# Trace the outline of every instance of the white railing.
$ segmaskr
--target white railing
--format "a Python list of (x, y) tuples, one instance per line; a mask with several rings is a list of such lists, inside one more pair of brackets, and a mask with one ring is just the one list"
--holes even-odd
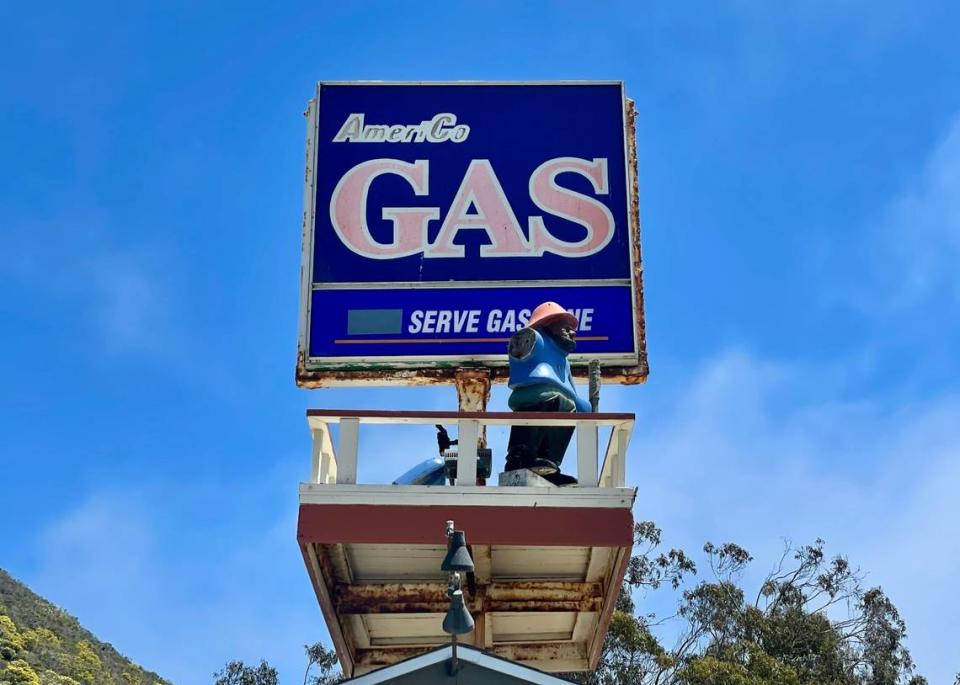
[[(482, 412), (335, 410), (310, 409), (306, 413), (313, 440), (311, 482), (322, 484), (356, 484), (360, 424), (404, 424), (425, 425), (457, 423), (458, 427), (457, 485), (475, 485), (477, 477), (477, 449), (481, 428), (485, 426), (545, 426), (558, 427), (571, 426), (576, 428), (577, 476), (581, 487), (589, 487), (596, 482), (596, 487), (617, 488), (626, 486), (626, 454), (635, 419), (635, 414), (624, 413)], [(612, 428), (602, 464), (598, 469), (598, 430), (601, 426)], [(339, 440), (335, 450), (331, 433), (331, 424), (339, 424)]]

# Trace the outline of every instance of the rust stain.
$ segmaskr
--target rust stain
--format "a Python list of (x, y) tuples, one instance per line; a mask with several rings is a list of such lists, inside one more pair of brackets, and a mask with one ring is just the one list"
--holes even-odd
[(641, 242), (641, 227), (639, 203), (638, 157), (636, 143), (636, 106), (633, 100), (627, 98), (627, 129), (628, 167), (631, 179), (630, 198), (630, 219), (633, 224), (633, 277), (636, 284), (636, 299), (635, 303), (637, 316), (635, 321), (639, 356), (637, 366), (632, 368), (620, 382), (624, 384), (637, 384), (645, 382), (649, 373), (647, 353), (644, 303), (643, 272)]
[[(475, 613), (502, 612), (592, 612), (602, 610), (603, 592), (600, 583), (548, 582), (518, 582), (480, 585), (472, 592), (465, 588), (468, 608)], [(446, 585), (442, 583), (392, 583), (357, 585), (339, 583), (330, 589), (336, 611), (340, 615), (433, 613), (445, 613), (450, 605)]]
[(457, 392), (459, 411), (485, 411), (489, 400), (491, 387), (491, 375), (490, 370), (485, 368), (480, 369), (462, 368), (456, 371), (454, 380)]
[(465, 369), (488, 372), (492, 382), (505, 383), (510, 372), (504, 367), (489, 367), (479, 364), (464, 366), (421, 369), (391, 369), (356, 366), (318, 370), (306, 368), (303, 351), (298, 356), (295, 379), (298, 386), (308, 389), (352, 385), (385, 386), (385, 385), (422, 386), (445, 384), (454, 384), (458, 371)]
[(581, 645), (568, 643), (519, 643), (511, 644), (495, 645), (491, 651), (499, 656), (515, 661), (539, 661), (569, 659), (585, 659), (585, 654)]
[[(302, 352), (298, 357), (295, 376), (296, 386), (307, 389), (350, 386), (368, 386), (372, 387), (395, 386), (426, 386), (455, 384), (457, 371), (464, 368), (489, 372), (491, 383), (505, 384), (509, 377), (509, 369), (504, 366), (486, 366), (478, 364), (467, 367), (414, 369), (370, 368), (360, 366), (319, 370), (306, 368)], [(647, 372), (645, 342), (645, 334), (641, 334), (639, 339), (643, 342), (640, 348), (641, 365), (628, 367), (602, 367), (601, 375), (605, 382), (624, 385), (637, 385), (646, 382)], [(589, 377), (587, 364), (579, 364), (572, 367), (572, 374), (575, 379), (583, 381)], [(639, 267), (635, 267), (635, 272), (640, 273)]]
[(487, 593), (491, 599), (507, 601), (530, 600), (555, 601), (570, 601), (582, 598), (596, 598), (602, 596), (602, 588), (600, 583), (523, 581), (508, 583), (494, 583), (489, 586)]
[(602, 606), (602, 598), (588, 598), (577, 601), (544, 601), (540, 600), (520, 601), (500, 601), (488, 600), (484, 605), (484, 609), (489, 612), (534, 612), (541, 613), (564, 612), (592, 612), (599, 611)]
[[(454, 379), (458, 400), (458, 411), (472, 411), (481, 412), (486, 411), (491, 391), (491, 374), (489, 369), (478, 369), (462, 368), (457, 370)], [(486, 431), (486, 426), (481, 426), (478, 437), (478, 448), (487, 448)], [(486, 484), (478, 475), (477, 485)]]
[(420, 655), (435, 648), (436, 644), (422, 647), (412, 647), (381, 649), (375, 648), (359, 650), (357, 664), (364, 666), (374, 666), (376, 667), (388, 665), (410, 658)]
[[(382, 584), (360, 585), (339, 584), (332, 589), (333, 602), (339, 615), (371, 614), (445, 613), (449, 607), (449, 600), (446, 583), (384, 583)], [(468, 595), (467, 600), (468, 608), (473, 612), (481, 609)]]
[[(508, 660), (523, 662), (540, 662), (562, 660), (585, 660), (584, 651), (580, 645), (565, 643), (520, 643), (514, 644), (495, 645), (489, 651)], [(435, 645), (420, 647), (370, 648), (357, 650), (357, 665), (369, 668), (390, 665), (422, 654), (435, 648)]]

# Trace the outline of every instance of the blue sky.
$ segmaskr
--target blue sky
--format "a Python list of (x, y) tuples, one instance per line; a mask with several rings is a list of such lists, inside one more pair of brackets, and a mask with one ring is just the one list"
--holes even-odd
[[(954, 627), (960, 610), (954, 582), (960, 570), (960, 267), (960, 5), (948, 3), (846, 2), (614, 3), (160, 3), (6, 4), (0, 11), (0, 361), (1, 565), (136, 660), (181, 684), (204, 683), (228, 658), (271, 660), (288, 684), (303, 676), (301, 644), (327, 637), (295, 543), (296, 485), (310, 473), (305, 407), (454, 407), (453, 389), (300, 391), (292, 384), (297, 322), (304, 107), (317, 79), (622, 79), (637, 103), (650, 379), (645, 387), (604, 389), (604, 408), (638, 412), (627, 477), (640, 488), (635, 514), (662, 525), (667, 543), (696, 549), (706, 540), (740, 542), (754, 553), (756, 576), (774, 563), (785, 538), (802, 543), (822, 536), (888, 592), (905, 617), (919, 670), (939, 684), (959, 670)], [(374, 436), (360, 478), (401, 473), (424, 442), (407, 435), (403, 453), (389, 453), (384, 433)], [(505, 390), (495, 389), (492, 407), (505, 408)]]

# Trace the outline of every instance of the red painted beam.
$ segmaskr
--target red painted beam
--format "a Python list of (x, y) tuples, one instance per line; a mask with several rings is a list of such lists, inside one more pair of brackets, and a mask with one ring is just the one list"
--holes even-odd
[(301, 543), (342, 544), (356, 543), (445, 545), (444, 521), (454, 520), (457, 528), (466, 531), (468, 543), (526, 546), (575, 546), (628, 547), (632, 545), (633, 519), (629, 509), (605, 508), (379, 505), (334, 504), (302, 504), (299, 511), (298, 539)]

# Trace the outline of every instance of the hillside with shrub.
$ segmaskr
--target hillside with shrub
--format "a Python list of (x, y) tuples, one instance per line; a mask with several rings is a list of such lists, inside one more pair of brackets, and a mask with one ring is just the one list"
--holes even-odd
[(0, 685), (170, 685), (167, 681), (155, 673), (147, 671), (123, 656), (111, 644), (102, 642), (81, 626), (77, 619), (34, 593), (0, 568)]

